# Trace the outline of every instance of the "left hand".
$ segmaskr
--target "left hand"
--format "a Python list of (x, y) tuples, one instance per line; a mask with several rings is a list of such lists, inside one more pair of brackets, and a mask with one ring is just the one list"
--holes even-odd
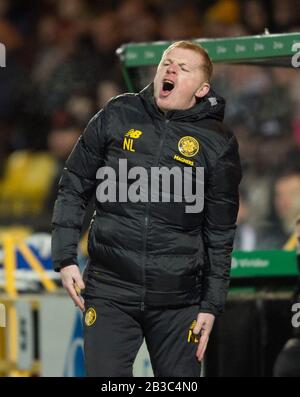
[(199, 313), (197, 318), (197, 322), (193, 330), (194, 335), (195, 334), (199, 334), (200, 338), (198, 348), (196, 354), (198, 361), (202, 361), (204, 356), (205, 351), (208, 343), (209, 337), (210, 334), (215, 320), (215, 316), (213, 314), (207, 313)]

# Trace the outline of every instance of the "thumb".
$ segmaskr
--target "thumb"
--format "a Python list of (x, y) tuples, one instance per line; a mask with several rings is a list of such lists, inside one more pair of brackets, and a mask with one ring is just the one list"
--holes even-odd
[(83, 281), (82, 277), (78, 272), (78, 274), (74, 276), (74, 280), (77, 285), (80, 289), (80, 290), (85, 288), (85, 285)]

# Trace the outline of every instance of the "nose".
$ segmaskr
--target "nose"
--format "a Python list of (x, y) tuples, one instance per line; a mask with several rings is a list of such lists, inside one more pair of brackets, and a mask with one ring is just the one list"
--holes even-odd
[(167, 69), (167, 73), (170, 74), (176, 74), (177, 70), (177, 65), (175, 63), (171, 63), (168, 67)]

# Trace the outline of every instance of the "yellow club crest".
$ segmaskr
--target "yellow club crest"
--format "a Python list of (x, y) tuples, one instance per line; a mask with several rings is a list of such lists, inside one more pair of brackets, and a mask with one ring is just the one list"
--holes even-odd
[(94, 324), (96, 320), (97, 316), (96, 311), (94, 308), (90, 307), (86, 312), (85, 317), (85, 324), (88, 326), (90, 326)]
[(185, 136), (181, 138), (178, 144), (178, 148), (181, 154), (187, 157), (192, 157), (196, 155), (198, 153), (199, 149), (199, 144), (197, 140), (194, 137), (190, 136)]

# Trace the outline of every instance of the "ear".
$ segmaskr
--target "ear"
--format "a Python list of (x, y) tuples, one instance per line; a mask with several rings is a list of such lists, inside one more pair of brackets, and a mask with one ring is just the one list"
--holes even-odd
[(207, 82), (206, 82), (196, 91), (195, 95), (197, 98), (201, 98), (203, 97), (209, 92), (210, 88), (210, 84)]

